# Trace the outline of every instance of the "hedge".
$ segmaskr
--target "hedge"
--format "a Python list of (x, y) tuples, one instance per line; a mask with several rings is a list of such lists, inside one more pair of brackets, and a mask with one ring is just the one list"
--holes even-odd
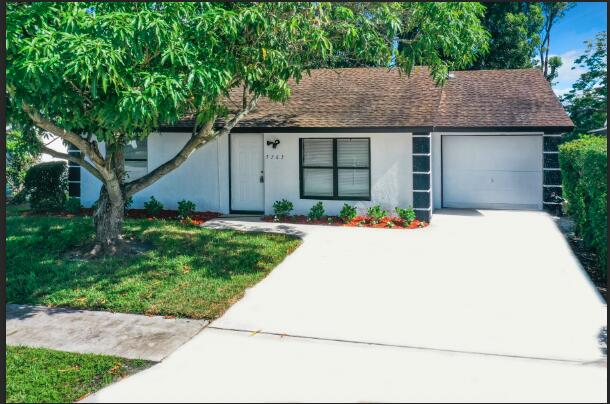
[(607, 250), (607, 138), (596, 136), (583, 136), (582, 138), (562, 144), (559, 148), (559, 158), (563, 181), (563, 195), (567, 202), (568, 213), (575, 221), (576, 231), (583, 239), (585, 245), (598, 253), (601, 269), (606, 275)]
[(53, 161), (34, 165), (27, 171), (24, 182), (24, 187), (30, 202), (31, 208), (35, 210), (59, 210), (63, 208), (66, 200), (67, 188), (67, 172), (66, 163), (62, 161)]

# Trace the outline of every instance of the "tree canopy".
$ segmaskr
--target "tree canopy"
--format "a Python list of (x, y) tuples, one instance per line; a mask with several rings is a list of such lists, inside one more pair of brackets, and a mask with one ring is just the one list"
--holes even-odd
[[(100, 199), (108, 198), (111, 205), (121, 204), (131, 195), (148, 186), (183, 163), (193, 152), (214, 137), (228, 133), (255, 105), (261, 96), (280, 103), (290, 96), (289, 79), (298, 80), (311, 69), (324, 64), (331, 65), (337, 55), (353, 55), (368, 64), (396, 67), (409, 74), (414, 65), (428, 65), (433, 78), (440, 84), (446, 79), (448, 70), (466, 66), (487, 49), (487, 32), (480, 26), (481, 5), (474, 3), (369, 3), (365, 5), (315, 2), (301, 3), (222, 3), (120, 2), (8, 3), (7, 12), (7, 73), (8, 117), (10, 124), (25, 131), (49, 132), (73, 144), (86, 158), (60, 154), (42, 146), (43, 152), (77, 162), (104, 183)], [(136, 180), (125, 183), (123, 146), (133, 139), (146, 137), (164, 123), (171, 124), (189, 112), (196, 117), (191, 138), (173, 158)], [(100, 152), (97, 142), (105, 142), (105, 153)], [(229, 94), (240, 92), (238, 99), (230, 99)], [(98, 213), (105, 204), (99, 203)]]
[(557, 70), (562, 64), (561, 58), (557, 56), (549, 56), (551, 43), (551, 34), (553, 26), (561, 19), (562, 19), (569, 10), (574, 7), (575, 2), (541, 2), (542, 12), (544, 19), (540, 35), (541, 39), (539, 46), (540, 67), (548, 81), (551, 82), (557, 77)]
[(535, 65), (535, 58), (540, 42), (540, 33), (544, 20), (541, 5), (537, 3), (515, 2), (491, 2), (484, 3), (485, 13), (482, 19), (483, 26), (490, 34), (489, 52), (479, 57), (469, 68), (474, 69), (507, 69), (530, 68)]
[(591, 130), (601, 128), (607, 119), (607, 32), (603, 31), (597, 34), (594, 40), (586, 41), (586, 51), (575, 60), (575, 65), (573, 69), (578, 66), (586, 70), (573, 85), (571, 90), (562, 97), (562, 101), (571, 118), (575, 125), (574, 134), (585, 133)]

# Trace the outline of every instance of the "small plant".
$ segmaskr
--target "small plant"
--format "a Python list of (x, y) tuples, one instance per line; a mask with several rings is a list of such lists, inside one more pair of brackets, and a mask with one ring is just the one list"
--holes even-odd
[(178, 215), (180, 219), (185, 219), (187, 218), (195, 211), (196, 207), (195, 203), (189, 200), (182, 200), (178, 202)]
[(159, 214), (163, 209), (163, 204), (157, 200), (154, 196), (150, 196), (150, 200), (144, 203), (144, 207), (146, 210), (147, 214), (151, 216), (155, 216)]
[(331, 217), (329, 217), (327, 218), (328, 224), (333, 224), (334, 222), (333, 218)]
[(411, 208), (410, 207), (405, 209), (397, 207), (396, 206), (395, 210), (399, 217), (404, 221), (405, 225), (409, 225), (416, 217), (415, 211)]
[(386, 225), (388, 228), (392, 228), (396, 225), (395, 224), (394, 222), (390, 220), (390, 222), (389, 220)]
[(345, 203), (342, 208), (339, 214), (339, 218), (345, 223), (347, 223), (353, 220), (357, 215), (357, 211), (356, 207), (350, 205), (346, 203)]
[(380, 205), (376, 205), (371, 207), (367, 209), (367, 215), (370, 219), (372, 224), (378, 224), (384, 217), (388, 215), (388, 212), (382, 209)]
[(320, 201), (313, 205), (309, 212), (308, 217), (311, 221), (315, 220), (319, 220), (324, 216), (325, 212), (323, 204), (321, 201)]
[(289, 215), (290, 213), (294, 208), (294, 207), (293, 203), (285, 199), (281, 199), (283, 200), (276, 201), (274, 202), (273, 207), (276, 216), (281, 217), (285, 217)]
[(68, 212), (76, 214), (77, 213), (79, 213), (82, 206), (79, 198), (69, 197), (66, 201), (64, 205), (64, 209)]

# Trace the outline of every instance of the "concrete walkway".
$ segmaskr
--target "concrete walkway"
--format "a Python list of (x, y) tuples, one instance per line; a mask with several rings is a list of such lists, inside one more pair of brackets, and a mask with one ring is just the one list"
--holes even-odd
[(207, 223), (207, 227), (284, 232), (302, 236), (305, 243), (209, 327), (158, 365), (109, 387), (86, 399), (99, 402), (330, 401), (539, 401), (606, 402), (607, 368), (596, 336), (606, 323), (605, 305), (593, 287), (549, 215), (539, 212), (473, 211), (440, 211), (428, 229), (410, 231), (279, 224), (220, 219)]
[(40, 347), (73, 352), (103, 354), (135, 359), (143, 359), (153, 361), (160, 361), (201, 331), (209, 323), (203, 320), (169, 319), (158, 316), (151, 316), (93, 311), (8, 304), (6, 308), (6, 344)]

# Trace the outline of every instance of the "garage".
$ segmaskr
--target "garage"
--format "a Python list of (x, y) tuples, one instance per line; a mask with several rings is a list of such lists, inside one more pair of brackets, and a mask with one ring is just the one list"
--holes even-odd
[(441, 137), (442, 193), (442, 206), (448, 208), (520, 209), (537, 210), (542, 209), (542, 195), (543, 173), (542, 150), (543, 144), (541, 135), (445, 135)]

